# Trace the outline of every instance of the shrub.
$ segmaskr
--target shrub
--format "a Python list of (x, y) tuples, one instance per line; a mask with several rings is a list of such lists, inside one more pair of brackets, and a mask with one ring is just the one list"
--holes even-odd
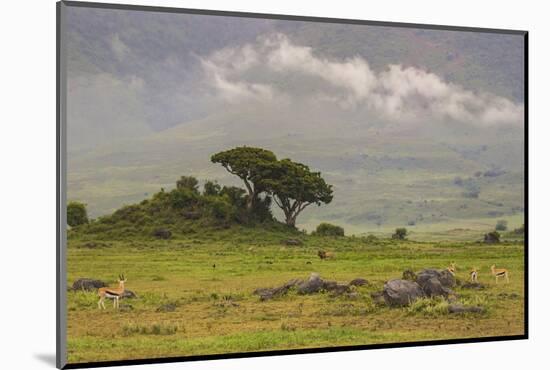
[(226, 196), (232, 204), (238, 208), (245, 207), (246, 201), (245, 197), (246, 191), (241, 188), (233, 186), (223, 186), (219, 194), (222, 196)]
[(407, 229), (405, 228), (396, 228), (395, 232), (396, 233), (392, 234), (392, 239), (402, 240), (406, 239), (407, 233)]
[(186, 189), (196, 193), (198, 193), (198, 181), (195, 177), (191, 176), (181, 176), (179, 180), (176, 183), (176, 184), (177, 189)]
[(525, 231), (524, 224), (522, 224), (522, 226), (513, 230), (514, 234), (516, 234), (521, 235), (525, 233)]
[(72, 227), (88, 223), (88, 218), (87, 214), (86, 205), (82, 203), (73, 201), (68, 203), (67, 208), (67, 224)]
[(204, 183), (203, 190), (203, 195), (206, 196), (218, 196), (221, 190), (221, 186), (216, 182), (208, 180)]
[(328, 223), (322, 223), (317, 226), (315, 233), (314, 231), (314, 235), (325, 236), (344, 236), (344, 230), (342, 227)]
[(484, 235), (484, 242), (488, 244), (492, 244), (499, 243), (500, 241), (500, 234), (496, 231), (492, 231), (494, 232), (490, 232)]
[(179, 187), (169, 193), (169, 202), (171, 207), (175, 209), (179, 209), (188, 208), (196, 204), (198, 200), (198, 193), (188, 188), (184, 187)]
[(372, 234), (369, 234), (365, 239), (364, 238), (365, 242), (369, 243), (373, 243), (379, 241), (379, 238)]
[(507, 221), (505, 220), (498, 220), (496, 224), (495, 229), (497, 231), (506, 231), (507, 229)]
[(234, 215), (234, 209), (230, 203), (223, 197), (205, 197), (206, 204), (210, 215), (217, 220), (230, 220)]

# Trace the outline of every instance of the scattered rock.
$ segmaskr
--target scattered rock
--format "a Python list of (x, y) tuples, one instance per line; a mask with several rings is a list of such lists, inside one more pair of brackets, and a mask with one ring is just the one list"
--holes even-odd
[(158, 238), (161, 239), (170, 239), (172, 235), (171, 231), (166, 229), (157, 229), (153, 231), (153, 236)]
[(283, 243), (284, 244), (288, 246), (299, 246), (303, 245), (303, 242), (301, 240), (297, 239), (286, 239), (288, 240), (284, 240)]
[(339, 296), (343, 294), (346, 294), (351, 293), (351, 289), (349, 285), (343, 284), (330, 284), (329, 286), (325, 285), (324, 288), (325, 290), (329, 291), (331, 296)]
[(77, 290), (92, 291), (102, 287), (106, 287), (108, 285), (101, 280), (97, 280), (88, 278), (80, 278), (73, 282), (72, 289), (73, 290)]
[(162, 305), (156, 309), (156, 312), (172, 312), (176, 310), (177, 306), (175, 303), (170, 303)]
[(378, 291), (380, 292), (373, 292), (370, 294), (372, 299), (373, 299), (373, 302), (378, 305), (383, 305), (387, 304), (385, 302), (384, 296), (382, 291)]
[(334, 281), (323, 280), (318, 273), (311, 273), (309, 279), (305, 281), (299, 279), (295, 279), (288, 282), (281, 286), (272, 288), (259, 288), (254, 291), (253, 294), (259, 295), (262, 301), (285, 295), (291, 288), (296, 287), (297, 293), (300, 294), (311, 294), (318, 293), (322, 291), (326, 291), (331, 293), (331, 296), (338, 296), (344, 294), (352, 293), (351, 285), (343, 284), (339, 284), (338, 282)]
[(122, 298), (130, 299), (135, 298), (137, 298), (137, 296), (133, 291), (125, 289), (121, 297)]
[(284, 295), (292, 288), (303, 282), (297, 279), (294, 279), (290, 281), (279, 287), (271, 288), (260, 288), (256, 289), (253, 293), (260, 296), (260, 300), (264, 301), (267, 300)]
[(404, 306), (408, 305), (412, 302), (421, 297), (426, 296), (418, 283), (400, 279), (395, 279), (389, 281), (384, 284), (383, 295), (385, 303), (389, 306)]
[(361, 286), (368, 285), (368, 281), (366, 279), (362, 278), (355, 278), (357, 279), (353, 279), (349, 284), (351, 286)]
[(350, 292), (345, 294), (345, 297), (349, 299), (358, 299), (359, 297), (359, 293), (355, 292)]
[(415, 273), (412, 270), (408, 269), (403, 272), (402, 277), (403, 280), (416, 281), (417, 277)]
[(302, 283), (298, 285), (297, 290), (299, 294), (310, 294), (319, 292), (324, 287), (324, 283), (319, 274), (317, 273), (312, 273), (307, 281), (303, 282)]
[(432, 278), (436, 278), (440, 282), (443, 287), (447, 288), (451, 288), (455, 286), (456, 282), (455, 278), (453, 274), (447, 270), (425, 269), (417, 273), (417, 277), (416, 281), (421, 287)]
[(485, 310), (481, 307), (473, 306), (465, 306), (459, 303), (455, 303), (448, 306), (448, 312), (451, 313), (464, 313), (468, 312), (475, 313), (480, 313), (484, 311)]
[(450, 289), (445, 287), (441, 284), (440, 280), (435, 277), (433, 277), (425, 282), (421, 287), (425, 294), (429, 297), (435, 297), (442, 296), (446, 298), (454, 292)]
[(461, 285), (461, 288), (466, 289), (471, 289), (478, 290), (485, 289), (486, 287), (485, 285), (478, 282), (466, 282)]

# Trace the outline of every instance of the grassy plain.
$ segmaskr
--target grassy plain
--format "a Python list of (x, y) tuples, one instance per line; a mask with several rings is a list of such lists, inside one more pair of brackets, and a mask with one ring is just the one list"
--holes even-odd
[[(217, 233), (192, 235), (171, 240), (104, 240), (97, 242), (70, 238), (68, 252), (68, 284), (81, 277), (97, 278), (114, 285), (116, 276), (123, 272), (127, 278), (127, 287), (139, 296), (120, 302), (132, 307), (116, 311), (109, 305), (105, 311), (98, 310), (96, 292), (68, 292), (68, 359), (70, 363), (97, 361), (322, 347), (524, 334), (524, 249), (522, 240), (509, 240), (497, 245), (451, 241), (395, 241), (387, 239), (371, 240), (356, 237), (324, 238), (301, 234), (292, 235), (305, 243), (301, 246), (285, 246), (281, 242), (286, 236), (282, 233), (262, 233), (258, 230), (227, 230)], [(484, 307), (484, 313), (448, 314), (442, 301), (424, 301), (407, 308), (389, 308), (376, 305), (369, 293), (381, 290), (385, 281), (401, 277), (403, 269), (445, 268), (453, 260), (458, 265), (457, 278), (466, 280), (471, 267), (479, 267), (481, 283), (488, 285), (486, 290), (455, 289), (461, 302)], [(311, 272), (318, 272), (325, 279), (347, 282), (358, 277), (366, 278), (370, 284), (356, 289), (357, 297), (333, 297), (326, 293), (304, 296), (292, 291), (286, 296), (263, 302), (252, 292), (257, 288), (278, 286), (294, 278), (307, 279)], [(490, 273), (491, 264), (510, 269), (511, 282), (496, 284)], [(335, 252), (335, 259), (321, 261), (316, 255), (319, 249)], [(176, 306), (173, 312), (162, 312), (157, 309), (166, 303)]]

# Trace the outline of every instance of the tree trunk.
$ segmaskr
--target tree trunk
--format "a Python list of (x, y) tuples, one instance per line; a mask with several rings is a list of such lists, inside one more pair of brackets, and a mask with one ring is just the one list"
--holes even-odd
[(254, 196), (249, 194), (246, 201), (246, 206), (248, 212), (252, 211), (254, 203)]
[(295, 227), (296, 217), (297, 215), (288, 214), (287, 216), (285, 213), (285, 221), (288, 226)]

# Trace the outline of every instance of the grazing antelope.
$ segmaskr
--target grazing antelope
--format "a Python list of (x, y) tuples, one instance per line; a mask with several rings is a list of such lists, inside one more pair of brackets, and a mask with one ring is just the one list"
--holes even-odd
[(330, 259), (334, 258), (334, 254), (332, 252), (328, 252), (321, 250), (319, 250), (318, 253), (319, 258), (323, 260), (326, 259)]
[(98, 294), (100, 298), (98, 302), (98, 308), (102, 308), (105, 309), (105, 305), (104, 302), (105, 298), (109, 298), (113, 299), (113, 307), (118, 309), (119, 305), (119, 300), (123, 294), (125, 290), (124, 284), (126, 280), (123, 274), (120, 275), (118, 280), (119, 284), (119, 288), (112, 288), (104, 287), (98, 289)]
[(471, 282), (477, 282), (478, 280), (478, 273), (477, 268), (474, 267), (470, 272), (470, 278)]
[(455, 275), (456, 270), (456, 266), (454, 262), (453, 262), (447, 267), (447, 271), (448, 271), (453, 275)]
[(509, 281), (509, 274), (508, 270), (503, 268), (497, 269), (496, 270), (495, 265), (492, 265), (491, 268), (491, 273), (495, 276), (495, 280), (497, 284), (498, 282), (498, 278), (504, 276), (506, 280), (507, 284)]

